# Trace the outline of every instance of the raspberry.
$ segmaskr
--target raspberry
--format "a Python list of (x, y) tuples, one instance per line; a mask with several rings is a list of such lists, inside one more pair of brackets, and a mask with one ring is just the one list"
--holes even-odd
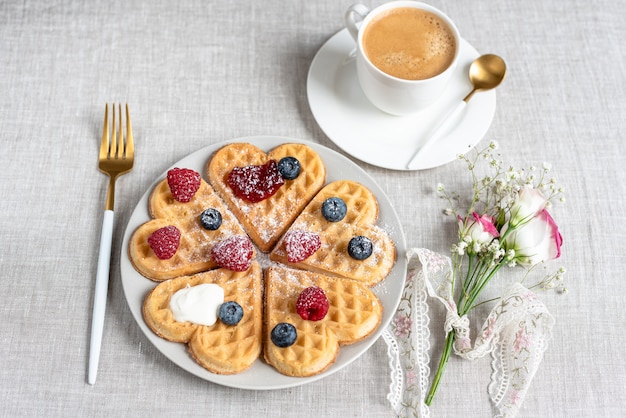
[(286, 233), (284, 240), (285, 246), (287, 253), (288, 261), (292, 263), (296, 263), (306, 259), (318, 250), (321, 246), (321, 240), (319, 235), (311, 232), (296, 230)]
[(211, 251), (211, 255), (216, 264), (221, 267), (234, 271), (244, 272), (250, 268), (253, 252), (252, 244), (248, 237), (243, 235), (235, 235), (224, 240), (216, 244)]
[(329, 307), (329, 303), (324, 291), (320, 288), (316, 286), (312, 286), (304, 289), (300, 294), (296, 303), (296, 310), (302, 319), (314, 321), (322, 320), (327, 314)]
[(173, 168), (167, 172), (167, 179), (170, 190), (175, 200), (185, 203), (190, 201), (200, 187), (201, 179), (199, 172), (189, 169)]
[(227, 182), (230, 187), (236, 196), (254, 203), (258, 202), (273, 196), (280, 187), (284, 184), (284, 180), (278, 170), (276, 160), (269, 160), (266, 164), (257, 166), (251, 165), (244, 167), (235, 167), (228, 176)]
[(156, 230), (148, 237), (148, 243), (155, 254), (160, 260), (169, 259), (174, 256), (179, 246), (181, 234), (178, 228), (174, 226), (167, 226)]

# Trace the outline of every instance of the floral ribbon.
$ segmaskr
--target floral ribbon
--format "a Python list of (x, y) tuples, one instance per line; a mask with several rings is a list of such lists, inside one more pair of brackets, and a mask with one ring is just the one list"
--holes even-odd
[(466, 316), (459, 317), (453, 295), (453, 277), (450, 258), (426, 249), (409, 249), (407, 253), (408, 261), (407, 279), (399, 307), (392, 322), (382, 334), (387, 346), (391, 373), (391, 383), (388, 398), (395, 412), (402, 417), (430, 417), (430, 410), (424, 402), (429, 385), (429, 333), (428, 296), (444, 304), (446, 311), (445, 332), (455, 331), (454, 352), (463, 358), (473, 360), (491, 353), (493, 369), (488, 391), (491, 400), (497, 412), (496, 417), (515, 417), (546, 350), (554, 320), (545, 306), (534, 293), (518, 283), (512, 285), (492, 309), (473, 345), (470, 338), (469, 321)]

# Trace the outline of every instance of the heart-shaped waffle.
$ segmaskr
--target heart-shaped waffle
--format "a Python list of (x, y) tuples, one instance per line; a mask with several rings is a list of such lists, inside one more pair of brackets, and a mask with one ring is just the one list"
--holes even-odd
[[(135, 268), (144, 276), (156, 281), (160, 281), (176, 277), (193, 274), (218, 267), (211, 256), (211, 250), (214, 245), (234, 235), (245, 235), (245, 232), (232, 214), (218, 197), (209, 184), (200, 179), (200, 186), (189, 202), (179, 202), (173, 198), (166, 178), (158, 183), (149, 198), (149, 212), (154, 219), (139, 226), (131, 236), (129, 244), (129, 257)], [(148, 239), (154, 231), (167, 226), (175, 226), (180, 232), (180, 243), (173, 257), (166, 259), (160, 259), (154, 252), (149, 244)], [(219, 211), (222, 217), (222, 222), (218, 230), (207, 230), (200, 224), (200, 216), (204, 210), (209, 208), (213, 208)]]
[[(306, 207), (289, 229), (288, 234), (292, 231), (305, 231), (319, 235), (321, 239), (321, 247), (306, 259), (296, 263), (290, 262), (284, 238), (280, 240), (270, 255), (271, 260), (297, 268), (358, 281), (368, 286), (372, 286), (381, 281), (389, 274), (396, 260), (396, 252), (394, 243), (386, 232), (375, 224), (378, 217), (378, 201), (369, 189), (355, 181), (341, 180), (326, 185)], [(347, 209), (345, 217), (337, 222), (328, 221), (322, 214), (322, 206), (327, 198), (338, 197), (345, 202)], [(348, 252), (349, 241), (356, 236), (368, 237), (373, 245), (372, 255), (363, 260), (358, 260), (351, 257)]]
[[(323, 371), (335, 361), (340, 346), (356, 342), (366, 337), (378, 327), (382, 319), (383, 306), (377, 296), (365, 286), (355, 281), (329, 277), (324, 275), (277, 266), (270, 266), (265, 273), (265, 302), (264, 359), (282, 374), (301, 377), (314, 375)], [(317, 286), (323, 290), (329, 303), (328, 311), (325, 317), (319, 321), (303, 320), (296, 310), (296, 303), (301, 292), (309, 286)], [(280, 347), (273, 343), (269, 334), (278, 323), (288, 323), (295, 327), (297, 335), (296, 342), (287, 347)]]
[[(262, 252), (269, 252), (280, 237), (284, 233), (301, 211), (325, 183), (326, 170), (323, 161), (313, 149), (303, 144), (282, 144), (267, 153), (255, 146), (247, 143), (228, 144), (214, 153), (207, 166), (207, 175), (209, 182), (239, 220), (251, 239)], [(294, 180), (285, 179), (283, 183), (271, 197), (255, 202), (237, 196), (228, 183), (228, 178), (234, 169), (263, 166), (271, 160), (278, 162), (285, 157), (294, 157), (300, 162), (300, 173)]]
[[(259, 356), (262, 350), (263, 307), (261, 269), (257, 262), (253, 262), (249, 270), (245, 272), (235, 272), (221, 268), (189, 276), (184, 276), (159, 283), (145, 298), (143, 306), (143, 315), (147, 324), (155, 334), (169, 341), (187, 343), (191, 354), (198, 363), (211, 372), (221, 374), (235, 374), (249, 368)], [(211, 326), (176, 321), (170, 307), (170, 298), (179, 290), (188, 286), (192, 287), (201, 284), (216, 284), (224, 289), (224, 301), (234, 301), (244, 308), (243, 318), (235, 325), (228, 325), (218, 320)]]

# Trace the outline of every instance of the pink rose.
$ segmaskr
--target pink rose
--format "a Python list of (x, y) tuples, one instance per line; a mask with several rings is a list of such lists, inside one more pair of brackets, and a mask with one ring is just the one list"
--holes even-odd
[(522, 223), (526, 222), (533, 218), (540, 212), (546, 208), (547, 200), (540, 190), (529, 187), (525, 187), (518, 193), (518, 197), (510, 210), (510, 218), (509, 222), (511, 226), (515, 227)]
[(460, 216), (458, 220), (459, 224), (459, 234), (462, 240), (466, 236), (470, 237), (472, 243), (487, 244), (491, 242), (494, 237), (498, 237), (499, 234), (495, 226), (495, 222), (493, 218), (485, 213), (481, 217), (475, 212), (472, 213), (472, 218), (467, 217), (464, 221)]
[[(532, 219), (505, 234), (504, 242), (504, 246), (506, 250), (514, 249), (515, 253), (515, 259), (518, 263), (526, 265), (533, 265), (543, 261), (554, 259), (559, 257), (561, 253), (562, 237), (555, 222), (546, 209), (543, 209)], [(509, 226), (505, 225), (504, 230)]]

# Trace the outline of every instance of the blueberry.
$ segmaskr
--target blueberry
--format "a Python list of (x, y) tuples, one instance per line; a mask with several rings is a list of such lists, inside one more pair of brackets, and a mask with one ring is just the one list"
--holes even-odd
[(368, 238), (364, 236), (354, 236), (350, 241), (348, 247), (348, 252), (351, 257), (357, 260), (363, 260), (367, 258), (372, 254), (373, 250), (373, 245), (372, 241)]
[(295, 343), (297, 337), (297, 333), (296, 329), (292, 324), (286, 323), (278, 323), (273, 329), (271, 333), (271, 339), (274, 344), (279, 347), (284, 348), (290, 346)]
[(341, 198), (337, 197), (330, 197), (324, 201), (321, 208), (322, 214), (327, 221), (334, 222), (338, 222), (342, 220), (346, 215), (347, 211), (347, 207), (345, 203)]
[(278, 163), (278, 170), (282, 177), (287, 180), (292, 180), (298, 177), (300, 173), (300, 164), (299, 160), (294, 157), (288, 156), (281, 159)]
[(218, 316), (221, 321), (222, 322), (227, 325), (234, 325), (238, 324), (241, 320), (243, 316), (243, 310), (241, 306), (236, 302), (232, 301), (228, 301), (221, 304), (219, 309)]
[(217, 210), (213, 208), (205, 209), (200, 216), (200, 222), (203, 227), (208, 230), (216, 230), (220, 227), (222, 222), (222, 218), (221, 213)]

